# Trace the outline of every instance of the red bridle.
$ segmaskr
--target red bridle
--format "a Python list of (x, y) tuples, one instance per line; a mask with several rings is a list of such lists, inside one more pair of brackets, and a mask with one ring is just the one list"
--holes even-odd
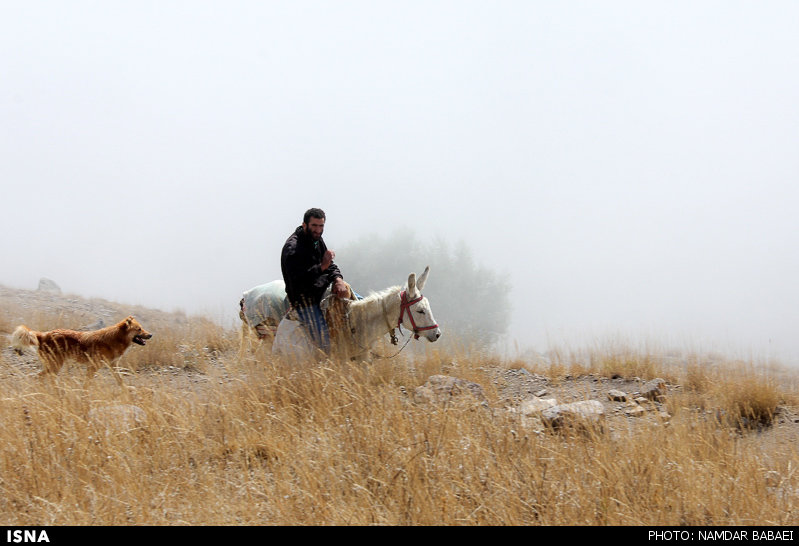
[(422, 300), (424, 296), (420, 295), (418, 298), (408, 301), (406, 291), (403, 290), (400, 295), (401, 299), (401, 312), (398, 321), (398, 326), (401, 330), (403, 316), (407, 310), (409, 318), (413, 328), (415, 339), (419, 339), (419, 332), (438, 328), (437, 324), (424, 327), (417, 327), (410, 309), (412, 305)]

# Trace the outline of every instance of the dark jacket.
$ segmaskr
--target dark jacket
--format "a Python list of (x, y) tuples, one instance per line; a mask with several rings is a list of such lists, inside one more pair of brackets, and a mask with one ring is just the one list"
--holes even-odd
[(289, 302), (296, 307), (319, 304), (327, 286), (337, 278), (343, 278), (338, 266), (333, 262), (324, 272), (321, 268), (321, 261), (327, 249), (323, 239), (315, 241), (303, 231), (300, 225), (285, 242), (281, 255), (281, 267)]

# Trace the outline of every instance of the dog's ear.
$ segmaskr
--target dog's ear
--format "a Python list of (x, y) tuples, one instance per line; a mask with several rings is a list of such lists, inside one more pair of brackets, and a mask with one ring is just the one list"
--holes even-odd
[(125, 319), (125, 323), (126, 327), (130, 327), (134, 319), (135, 318), (131, 315), (130, 315)]

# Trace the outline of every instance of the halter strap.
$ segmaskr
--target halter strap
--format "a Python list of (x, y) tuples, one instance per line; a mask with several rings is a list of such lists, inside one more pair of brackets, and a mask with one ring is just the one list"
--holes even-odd
[(407, 309), (408, 316), (413, 328), (413, 332), (416, 339), (419, 339), (419, 332), (438, 328), (438, 324), (434, 324), (430, 326), (422, 327), (418, 327), (415, 323), (413, 316), (410, 310), (410, 307), (423, 299), (422, 295), (412, 300), (408, 300), (406, 291), (404, 290), (400, 293), (401, 303), (401, 310), (397, 325), (401, 328), (403, 317)]

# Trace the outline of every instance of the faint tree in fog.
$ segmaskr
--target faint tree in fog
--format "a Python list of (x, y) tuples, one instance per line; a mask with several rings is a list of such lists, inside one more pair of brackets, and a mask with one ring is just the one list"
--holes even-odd
[(372, 234), (364, 237), (347, 246), (336, 249), (336, 261), (341, 268), (345, 278), (358, 293), (365, 297), (371, 292), (404, 283), (411, 272), (421, 275), (426, 265), (431, 267), (430, 277), (422, 293), (429, 299), (437, 321), (447, 336), (488, 345), (507, 331), (510, 319), (509, 293), (511, 287), (506, 277), (476, 263), (468, 247), (462, 241), (453, 247), (441, 238), (424, 243), (410, 230), (400, 230), (384, 237)]

